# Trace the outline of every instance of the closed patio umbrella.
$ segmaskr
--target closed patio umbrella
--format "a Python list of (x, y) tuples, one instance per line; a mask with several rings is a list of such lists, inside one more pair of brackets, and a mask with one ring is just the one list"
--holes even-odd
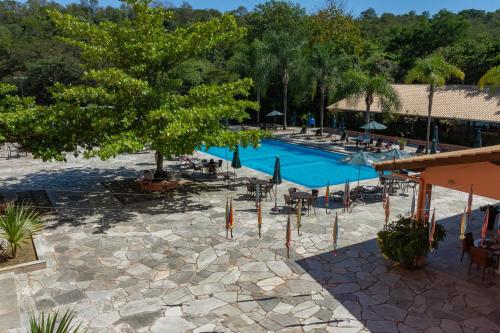
[(429, 231), (429, 247), (432, 248), (432, 243), (433, 243), (436, 226), (435, 215), (435, 207), (433, 210), (433, 213), (430, 225), (429, 226), (430, 230)]
[(484, 241), (486, 238), (488, 224), (489, 218), (489, 211), (490, 211), (487, 207), (483, 221), (483, 224), (481, 230), (481, 239)]
[(258, 217), (258, 228), (259, 238), (261, 237), (262, 219), (262, 206), (260, 202), (258, 205), (257, 211)]
[(471, 184), (470, 190), (468, 198), (467, 209), (467, 214), (468, 218), (470, 218), (472, 213), (473, 194), (473, 185)]
[(476, 129), (475, 139), (474, 148), (481, 148), (482, 146), (482, 142), (481, 131), (480, 129)]
[(328, 213), (329, 201), (329, 181), (328, 181), (325, 194), (324, 202), (325, 208), (325, 212)]
[(235, 169), (241, 168), (241, 161), (239, 155), (239, 147), (240, 146), (236, 145), (235, 150), (234, 152), (232, 161), (231, 166)]
[(226, 238), (228, 238), (229, 230), (230, 226), (229, 221), (230, 216), (229, 209), (229, 198), (226, 198), (225, 218)]
[(232, 199), (230, 200), (229, 217), (229, 227), (231, 235), (231, 238), (233, 238), (233, 234), (234, 220), (234, 209)]
[(390, 216), (390, 197), (388, 194), (385, 199), (384, 207), (385, 213), (385, 224), (387, 224), (389, 220)]
[(467, 222), (467, 216), (466, 209), (464, 209), (464, 211), (462, 215), (461, 214), (460, 223), (460, 238), (461, 240), (465, 239), (466, 226)]
[(370, 130), (382, 130), (387, 129), (387, 126), (384, 125), (375, 121), (371, 121), (371, 122), (364, 124), (366, 125), (361, 126), (361, 129)]
[(347, 208), (347, 212), (349, 211), (350, 199), (350, 186), (348, 181), (346, 181), (344, 189), (343, 204), (343, 211), (345, 212)]
[(282, 181), (281, 175), (280, 160), (279, 156), (276, 156), (273, 174), (272, 181), (272, 182), (275, 186), (275, 196), (274, 194), (275, 200), (275, 206), (273, 209), (273, 211), (277, 211), (277, 187)]
[(350, 155), (343, 159), (342, 161), (347, 164), (358, 166), (358, 185), (359, 187), (361, 165), (362, 166), (371, 166), (375, 159), (372, 154), (365, 152), (359, 152)]
[(333, 251), (334, 255), (336, 253), (338, 238), (338, 213), (336, 213), (333, 228)]
[(287, 256), (289, 259), (289, 252), (291, 245), (291, 224), (290, 213), (288, 216), (286, 230), (286, 240), (285, 245), (287, 249)]
[(300, 200), (299, 199), (296, 210), (297, 220), (297, 231), (299, 237), (300, 235), (301, 222), (302, 210), (302, 201)]

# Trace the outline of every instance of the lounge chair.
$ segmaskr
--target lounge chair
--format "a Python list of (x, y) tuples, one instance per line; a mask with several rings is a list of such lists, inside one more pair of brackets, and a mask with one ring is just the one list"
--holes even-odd
[(425, 150), (425, 149), (424, 145), (419, 145), (417, 148), (416, 153), (415, 151), (415, 155), (423, 155)]
[(334, 144), (338, 144), (336, 143), (343, 144), (345, 140), (346, 143), (347, 141), (347, 135), (348, 135), (347, 131), (344, 131), (341, 135), (339, 139), (332, 139), (331, 143)]
[(377, 200), (382, 199), (383, 191), (383, 187), (379, 186), (362, 186), (361, 194), (360, 195), (364, 203), (366, 200), (364, 199), (368, 199), (368, 198)]
[(314, 141), (318, 142), (322, 142), (327, 141), (332, 138), (334, 133), (332, 132), (329, 133), (325, 136), (324, 137), (322, 136)]

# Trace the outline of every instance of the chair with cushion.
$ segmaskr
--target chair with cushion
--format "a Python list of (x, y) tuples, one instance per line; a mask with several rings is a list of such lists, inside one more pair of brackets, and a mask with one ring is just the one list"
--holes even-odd
[(490, 268), (493, 274), (496, 272), (494, 271), (495, 265), (495, 260), (491, 256), (489, 252), (485, 249), (477, 247), (470, 247), (470, 252), (469, 275), (471, 274), (472, 264), (476, 264), (478, 271), (482, 268), (482, 280), (484, 281), (485, 274), (487, 269)]
[(460, 263), (461, 261), (462, 263), (465, 252), (469, 257), (469, 262), (470, 260), (470, 248), (474, 246), (474, 241), (472, 232), (470, 232), (463, 235), (465, 236), (463, 240), (462, 241), (462, 253)]

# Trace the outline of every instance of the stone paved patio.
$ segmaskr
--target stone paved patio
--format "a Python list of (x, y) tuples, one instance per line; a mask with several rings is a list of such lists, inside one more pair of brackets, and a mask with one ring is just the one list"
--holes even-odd
[[(429, 256), (427, 268), (412, 272), (389, 267), (380, 254), (374, 237), (383, 224), (383, 211), (379, 202), (358, 206), (349, 214), (339, 212), (340, 226), (339, 251), (332, 255), (332, 215), (319, 208), (316, 215), (304, 216), (301, 236), (294, 230), (291, 258), (287, 260), (284, 243), (286, 215), (271, 215), (272, 200), (264, 203), (263, 238), (258, 238), (254, 202), (244, 198), (245, 189), (230, 190), (216, 183), (186, 183), (183, 189), (170, 196), (158, 196), (156, 200), (132, 202), (124, 205), (102, 185), (103, 181), (136, 176), (142, 169), (153, 168), (151, 153), (120, 156), (110, 161), (70, 159), (68, 163), (45, 163), (28, 159), (0, 160), (0, 178), (3, 192), (11, 193), (21, 189), (46, 189), (57, 211), (55, 216), (47, 218), (47, 226), (41, 238), (48, 261), (48, 269), (15, 277), (23, 323), (29, 312), (73, 308), (90, 332), (421, 332), (500, 332), (500, 277), (488, 275), (484, 283), (476, 271), (468, 278), (466, 264), (459, 264), (458, 217), (466, 201), (466, 194), (437, 189), (433, 197), (439, 220), (447, 229), (448, 237), (439, 249)], [(226, 196), (234, 198), (236, 213), (234, 239), (225, 239), (224, 210)], [(392, 196), (393, 217), (409, 210), (411, 198)], [(471, 228), (478, 230), (482, 214), (476, 210)], [(278, 203), (283, 204), (282, 194), (291, 184), (285, 182), (280, 188)], [(238, 174), (266, 176), (243, 167)], [(478, 198), (474, 202), (475, 207), (490, 201)]]

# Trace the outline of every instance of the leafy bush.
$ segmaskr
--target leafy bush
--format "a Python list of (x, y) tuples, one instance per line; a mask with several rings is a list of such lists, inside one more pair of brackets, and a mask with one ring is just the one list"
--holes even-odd
[(74, 311), (68, 309), (59, 320), (59, 311), (45, 315), (43, 312), (40, 317), (36, 318), (32, 313), (30, 316), (30, 333), (75, 333), (79, 332), (80, 328), (80, 324), (74, 327), (70, 327), (74, 319), (75, 313)]
[(383, 255), (397, 263), (401, 263), (407, 267), (415, 267), (417, 257), (426, 256), (430, 250), (438, 249), (438, 243), (444, 239), (446, 235), (446, 231), (442, 225), (436, 224), (434, 236), (432, 244), (429, 244), (429, 232), (428, 225), (418, 221), (410, 217), (402, 216), (397, 220), (387, 224), (377, 235), (377, 239)]
[(21, 206), (10, 203), (5, 208), (4, 214), (0, 216), (0, 236), (8, 241), (11, 247), (12, 255), (14, 257), (16, 256), (17, 250), (23, 244), (31, 242), (31, 237), (41, 231), (43, 226), (37, 213), (28, 206)]

